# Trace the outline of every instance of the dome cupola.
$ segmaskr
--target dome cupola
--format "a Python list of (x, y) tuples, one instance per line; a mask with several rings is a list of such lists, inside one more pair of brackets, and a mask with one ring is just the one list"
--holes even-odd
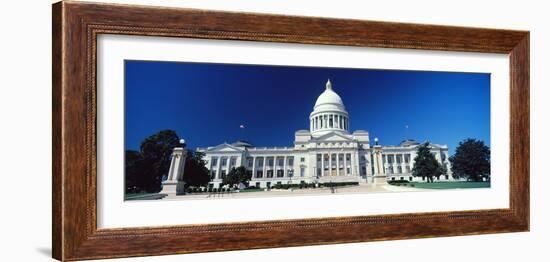
[(340, 96), (333, 90), (330, 79), (326, 82), (326, 87), (323, 93), (318, 97), (314, 106), (313, 111), (310, 115), (310, 130), (313, 136), (319, 136), (331, 132), (336, 132), (349, 133), (349, 117), (342, 100)]
[(334, 109), (345, 110), (345, 108), (341, 98), (340, 97), (337, 93), (333, 91), (332, 86), (332, 85), (329, 78), (326, 84), (326, 88), (324, 92), (317, 98), (314, 108), (314, 110), (318, 111), (326, 109)]

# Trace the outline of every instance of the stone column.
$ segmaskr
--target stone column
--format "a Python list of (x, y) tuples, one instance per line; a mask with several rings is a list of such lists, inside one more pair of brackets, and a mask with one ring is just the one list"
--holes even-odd
[(382, 147), (378, 145), (375, 145), (373, 149), (374, 159), (375, 163), (375, 174), (373, 175), (372, 182), (375, 184), (386, 184), (387, 182), (386, 174), (384, 173), (385, 165), (382, 160)]
[(328, 160), (329, 168), (329, 175), (331, 176), (333, 175), (332, 170), (332, 153), (329, 151), (328, 157), (329, 156)]
[(325, 154), (323, 153), (321, 153), (321, 176), (324, 176), (324, 158)]
[(162, 182), (162, 189), (161, 194), (165, 194), (169, 196), (172, 196), (185, 194), (184, 189), (185, 182), (183, 180), (184, 171), (187, 154), (187, 150), (184, 150), (184, 148), (179, 147), (174, 149), (172, 155), (172, 159), (169, 174), (167, 180)]
[(316, 116), (315, 119), (315, 130), (318, 130), (319, 128), (319, 116)]
[(357, 150), (353, 155), (354, 159), (353, 158), (355, 173), (356, 176), (361, 176), (360, 172), (360, 168), (359, 153)]
[(262, 178), (267, 178), (267, 158), (265, 155), (263, 158), (263, 167)]
[(174, 169), (175, 168), (174, 163), (176, 159), (176, 158), (172, 156), (171, 161), (171, 162), (168, 174), (167, 176), (167, 180), (172, 180)]
[(274, 156), (273, 159), (273, 177), (276, 178), (277, 178), (277, 156)]
[(284, 161), (283, 166), (283, 177), (287, 177), (288, 176), (287, 165), (288, 158), (287, 156), (283, 156)]
[(397, 172), (397, 154), (393, 154), (394, 157), (393, 158), (394, 162), (392, 163), (393, 169), (393, 174), (396, 174)]
[(252, 156), (253, 165), (252, 166), (252, 179), (250, 180), (254, 180), (256, 177), (256, 169), (255, 171), (256, 163), (256, 157), (254, 157)]
[(218, 156), (218, 165), (216, 167), (216, 175), (215, 179), (219, 179), (221, 175), (222, 169), (222, 160), (221, 156)]
[(226, 174), (226, 176), (228, 175), (230, 170), (231, 170), (231, 162), (232, 158), (233, 157), (229, 156), (227, 158)]
[(341, 154), (337, 153), (336, 156), (336, 175), (339, 176), (340, 176), (339, 167), (340, 167), (339, 164), (339, 155)]

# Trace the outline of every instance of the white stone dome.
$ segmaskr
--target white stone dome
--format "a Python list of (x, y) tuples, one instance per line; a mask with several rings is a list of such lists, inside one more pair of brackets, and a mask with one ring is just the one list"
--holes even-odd
[(345, 107), (341, 98), (337, 93), (332, 90), (332, 86), (330, 80), (328, 80), (326, 84), (326, 88), (325, 90), (317, 99), (314, 107), (314, 111), (329, 110), (340, 110), (344, 111)]
[(323, 135), (332, 132), (344, 133), (347, 134), (349, 129), (349, 116), (341, 98), (337, 93), (333, 91), (330, 80), (328, 80), (326, 84), (326, 88), (322, 94), (317, 99), (314, 108), (310, 115), (310, 133), (315, 137)]

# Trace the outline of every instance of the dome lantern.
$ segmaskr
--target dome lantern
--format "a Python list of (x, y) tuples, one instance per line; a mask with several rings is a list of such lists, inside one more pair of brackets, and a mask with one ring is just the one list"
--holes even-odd
[(332, 85), (330, 81), (330, 79), (328, 79), (326, 85), (326, 89), (328, 89), (332, 90)]

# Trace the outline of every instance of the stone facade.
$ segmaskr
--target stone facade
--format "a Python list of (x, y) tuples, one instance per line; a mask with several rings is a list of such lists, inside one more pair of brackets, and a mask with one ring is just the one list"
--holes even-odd
[[(339, 95), (333, 90), (329, 79), (325, 91), (319, 96), (309, 117), (310, 130), (300, 130), (295, 132), (294, 147), (256, 147), (245, 141), (240, 141), (230, 144), (226, 143), (216, 146), (204, 148), (198, 148), (197, 151), (204, 152), (212, 180), (211, 186), (216, 187), (220, 186), (222, 179), (234, 167), (244, 166), (252, 172), (252, 179), (249, 185), (263, 188), (272, 186), (278, 183), (285, 184), (289, 183), (332, 182), (385, 183), (388, 180), (397, 180), (422, 181), (422, 178), (413, 177), (411, 172), (419, 143), (413, 140), (406, 140), (396, 146), (385, 146), (379, 145), (377, 139), (371, 144), (369, 133), (363, 130), (359, 130), (349, 133), (349, 126), (350, 118)], [(447, 145), (430, 144), (431, 151), (439, 162), (447, 167), (448, 172), (435, 180), (452, 180)]]

